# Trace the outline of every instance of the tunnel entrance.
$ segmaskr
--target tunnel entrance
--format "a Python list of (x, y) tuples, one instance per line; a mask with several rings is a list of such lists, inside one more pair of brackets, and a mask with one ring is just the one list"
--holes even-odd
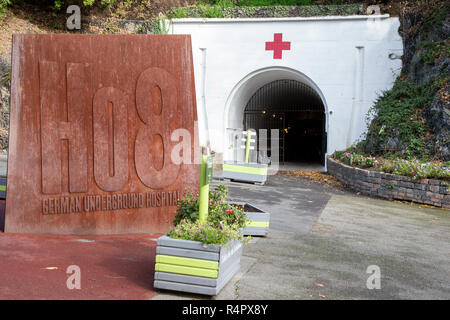
[[(280, 163), (304, 163), (325, 165), (325, 159), (327, 140), (325, 127), (326, 123), (325, 110), (322, 99), (314, 89), (299, 81), (288, 79), (282, 79), (273, 81), (262, 86), (255, 92), (246, 105), (244, 112), (244, 129), (255, 129), (259, 134), (259, 129), (279, 129), (279, 157)], [(267, 150), (258, 150), (258, 161), (266, 157), (270, 158), (272, 142), (269, 133), (267, 139)]]

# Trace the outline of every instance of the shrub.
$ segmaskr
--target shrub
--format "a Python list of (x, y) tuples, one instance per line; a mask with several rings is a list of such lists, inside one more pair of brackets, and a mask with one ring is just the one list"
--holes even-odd
[(7, 8), (6, 7), (12, 4), (11, 0), (0, 0), (0, 16), (5, 12), (3, 11)]
[(370, 168), (375, 166), (375, 160), (376, 162), (375, 158), (371, 157), (368, 157), (364, 159), (364, 165), (366, 168)]
[(202, 224), (198, 221), (194, 222), (185, 220), (180, 221), (173, 229), (171, 229), (167, 235), (172, 238), (196, 241), (200, 241), (206, 244), (225, 244), (232, 240), (242, 240), (247, 243), (248, 238), (244, 238), (240, 229), (235, 225), (219, 224), (218, 227), (210, 223)]
[(243, 208), (244, 207), (227, 204), (228, 190), (225, 185), (219, 185), (214, 191), (210, 191), (209, 196), (209, 211), (206, 223), (201, 223), (198, 221), (199, 215), (199, 199), (190, 192), (186, 193), (184, 198), (178, 201), (177, 213), (174, 222), (174, 228), (167, 233), (169, 237), (187, 240), (200, 241), (206, 244), (224, 244), (231, 240), (235, 239), (248, 241), (249, 238), (244, 239), (242, 231), (246, 224), (247, 220)]
[(361, 165), (363, 163), (364, 159), (364, 157), (362, 155), (358, 154), (352, 154), (351, 160), (351, 164), (357, 166)]
[(442, 54), (446, 54), (448, 55), (450, 51), (450, 46), (445, 43), (445, 41), (437, 42), (430, 41), (427, 41), (419, 43), (418, 47), (419, 51), (421, 48), (423, 51), (421, 58), (426, 64), (434, 64), (434, 63)]
[(381, 171), (388, 173), (392, 173), (394, 169), (394, 163), (392, 161), (386, 160), (388, 161), (385, 161), (381, 167)]
[(444, 163), (440, 162), (424, 162), (414, 158), (410, 159), (399, 159), (398, 155), (390, 154), (387, 159), (377, 159), (374, 157), (364, 155), (350, 148), (346, 151), (338, 151), (334, 153), (334, 158), (348, 165), (365, 168), (373, 168), (380, 171), (388, 173), (411, 177), (414, 179), (419, 179), (430, 178), (435, 179), (450, 180), (450, 160)]
[(344, 151), (335, 151), (333, 155), (333, 158), (338, 159), (340, 159), (344, 153)]
[(434, 178), (441, 179), (450, 180), (450, 167), (440, 166), (430, 163), (425, 163), (417, 166), (416, 170), (416, 174), (414, 176), (415, 179)]
[(383, 172), (395, 174), (412, 177), (414, 179), (435, 179), (450, 180), (450, 166), (446, 166), (445, 164), (433, 163), (432, 162), (422, 163), (415, 159), (410, 161), (402, 159), (395, 160), (386, 160), (381, 169)]
[(177, 7), (170, 10), (170, 12), (166, 15), (170, 18), (186, 18), (188, 15), (188, 10), (187, 8)]
[(413, 176), (415, 171), (414, 168), (415, 163), (414, 162), (410, 162), (406, 160), (400, 160), (395, 162), (393, 171), (392, 173), (400, 175), (409, 176)]
[(178, 200), (177, 213), (173, 222), (175, 226), (181, 222), (182, 220), (195, 221), (199, 218), (199, 200), (190, 192), (185, 194), (184, 199)]
[[(210, 191), (209, 196), (209, 204), (208, 223), (217, 228), (224, 225), (233, 225), (239, 228), (244, 228), (247, 221), (243, 208), (239, 206), (232, 206), (227, 203), (228, 191), (225, 185), (218, 185), (214, 191)], [(173, 222), (175, 226), (184, 221), (196, 222), (199, 217), (199, 201), (198, 196), (194, 195), (190, 192), (185, 194), (185, 198), (178, 201), (177, 213)]]
[(352, 154), (348, 152), (344, 152), (339, 159), (340, 160), (345, 163), (349, 165), (351, 165), (351, 162)]
[[(403, 156), (414, 157), (423, 156), (429, 139), (430, 127), (426, 115), (436, 92), (442, 86), (442, 79), (439, 77), (423, 85), (418, 85), (414, 83), (399, 79), (396, 80), (392, 89), (384, 92), (382, 95), (371, 108), (367, 116), (367, 120), (371, 121), (365, 143), (366, 146), (370, 146), (370, 152), (374, 154), (385, 154), (391, 152), (401, 152)], [(397, 149), (389, 150), (387, 142), (390, 138), (398, 140)]]

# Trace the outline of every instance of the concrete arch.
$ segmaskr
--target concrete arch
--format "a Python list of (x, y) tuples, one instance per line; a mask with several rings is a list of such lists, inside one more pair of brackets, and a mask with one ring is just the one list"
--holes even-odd
[[(283, 79), (295, 80), (305, 84), (315, 90), (320, 97), (323, 103), (325, 115), (325, 131), (327, 134), (327, 151), (330, 139), (328, 127), (329, 125), (329, 112), (326, 100), (322, 92), (317, 84), (313, 80), (303, 73), (297, 70), (291, 68), (279, 66), (273, 66), (259, 69), (252, 72), (247, 75), (236, 84), (231, 91), (226, 101), (224, 113), (224, 137), (227, 137), (227, 131), (234, 128), (242, 129), (244, 111), (247, 103), (256, 91), (264, 85), (276, 80)], [(225, 140), (224, 153), (225, 160), (232, 160), (232, 154), (228, 150), (227, 146), (229, 142)]]

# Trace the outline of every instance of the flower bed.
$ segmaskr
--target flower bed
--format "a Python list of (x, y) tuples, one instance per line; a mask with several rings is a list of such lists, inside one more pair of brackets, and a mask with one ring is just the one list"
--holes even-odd
[(332, 157), (342, 163), (355, 167), (399, 175), (411, 177), (413, 180), (428, 179), (433, 179), (450, 180), (450, 162), (443, 163), (439, 161), (421, 162), (416, 159), (411, 160), (399, 159), (386, 159), (379, 157), (366, 156), (356, 152), (340, 151), (342, 152), (335, 152)]
[(411, 201), (446, 208), (450, 208), (450, 191), (449, 182), (435, 179), (419, 179), (411, 177), (369, 170), (353, 167), (337, 161), (331, 157), (327, 157), (327, 164), (328, 173), (338, 179), (346, 186), (362, 194), (384, 198), (392, 200), (394, 199)]

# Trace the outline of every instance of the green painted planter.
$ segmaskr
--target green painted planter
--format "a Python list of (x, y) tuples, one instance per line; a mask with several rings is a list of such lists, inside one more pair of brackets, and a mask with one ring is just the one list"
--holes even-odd
[(240, 267), (240, 260), (242, 253), (242, 243), (236, 240), (224, 245), (205, 245), (201, 242), (195, 241), (176, 239), (171, 238), (165, 235), (159, 238), (157, 243), (154, 284), (155, 288), (185, 292), (208, 295), (217, 295), (226, 284), (238, 271)]
[(7, 178), (3, 176), (0, 176), (0, 198), (1, 200), (5, 200), (6, 198), (6, 192)]
[(235, 202), (229, 204), (233, 205), (237, 205), (244, 206), (244, 213), (246, 214), (248, 222), (246, 226), (243, 231), (243, 236), (265, 236), (268, 234), (270, 221), (270, 213), (266, 212), (263, 210), (251, 204), (244, 202)]
[(267, 181), (267, 174), (268, 168), (267, 164), (252, 163), (225, 161), (223, 165), (223, 178), (226, 179), (263, 184)]

